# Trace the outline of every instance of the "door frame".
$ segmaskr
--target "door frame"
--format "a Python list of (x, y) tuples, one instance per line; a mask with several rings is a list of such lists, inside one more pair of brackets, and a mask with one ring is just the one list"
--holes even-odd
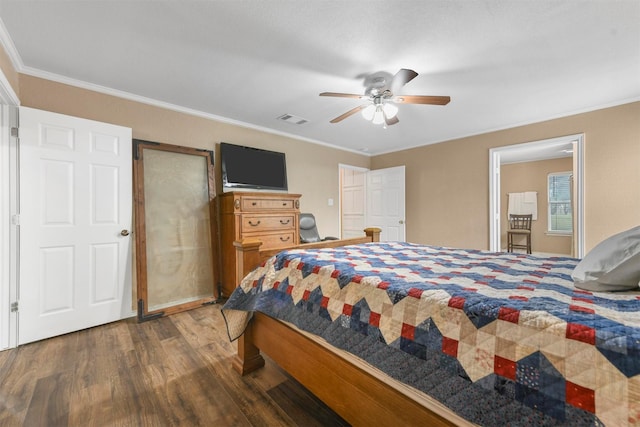
[(574, 228), (576, 234), (573, 238), (573, 246), (576, 252), (573, 256), (577, 258), (583, 258), (585, 251), (584, 197), (584, 150), (585, 134), (575, 134), (560, 137), (494, 148), (489, 150), (489, 230), (489, 251), (500, 252), (501, 235), (500, 172), (502, 154), (511, 153), (521, 150), (528, 150), (534, 148), (541, 148), (553, 145), (570, 142), (574, 143), (573, 157), (575, 166), (573, 173), (575, 180), (574, 187), (575, 191)]
[(19, 237), (18, 216), (19, 212), (18, 197), (18, 138), (11, 135), (11, 128), (18, 126), (17, 108), (20, 104), (20, 100), (2, 70), (0, 69), (0, 181), (1, 185), (0, 198), (0, 351), (17, 346), (18, 328), (18, 319), (17, 312), (11, 312), (11, 304), (18, 299)]

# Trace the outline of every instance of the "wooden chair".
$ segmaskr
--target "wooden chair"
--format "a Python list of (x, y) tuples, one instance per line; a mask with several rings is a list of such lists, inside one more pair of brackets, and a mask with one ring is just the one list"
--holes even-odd
[[(507, 238), (508, 252), (513, 252), (514, 249), (526, 249), (528, 254), (532, 254), (531, 243), (531, 232), (532, 214), (524, 215), (509, 214), (509, 228), (507, 232)], [(526, 244), (514, 244), (514, 236), (525, 236), (526, 240)]]

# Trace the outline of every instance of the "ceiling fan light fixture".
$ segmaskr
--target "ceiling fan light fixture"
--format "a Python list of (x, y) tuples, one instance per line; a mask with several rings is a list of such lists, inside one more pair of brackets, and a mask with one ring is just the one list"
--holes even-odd
[(396, 116), (398, 112), (398, 107), (391, 103), (388, 102), (384, 104), (383, 109), (384, 113), (388, 119), (390, 119)]
[(385, 122), (384, 112), (382, 106), (379, 105), (375, 107), (375, 112), (373, 116), (372, 123), (375, 124), (381, 124)]
[(394, 104), (398, 103), (436, 105), (447, 105), (451, 100), (449, 96), (416, 95), (407, 95), (399, 96), (395, 95), (401, 88), (419, 75), (414, 70), (406, 69), (401, 69), (393, 76), (386, 77), (388, 73), (380, 73), (376, 75), (371, 75), (365, 78), (365, 95), (347, 93), (329, 92), (322, 92), (319, 96), (326, 96), (358, 99), (363, 100), (368, 99), (372, 104), (362, 104), (331, 120), (330, 123), (337, 123), (360, 112), (366, 120), (376, 124), (384, 124), (383, 127), (397, 124), (399, 121), (397, 117), (398, 109)]
[(376, 106), (372, 104), (362, 110), (362, 115), (366, 120), (371, 121), (373, 120), (375, 112), (376, 112)]

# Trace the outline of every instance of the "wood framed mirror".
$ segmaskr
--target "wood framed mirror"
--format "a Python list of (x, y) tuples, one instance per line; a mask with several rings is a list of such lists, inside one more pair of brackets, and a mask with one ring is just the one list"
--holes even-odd
[(215, 187), (212, 151), (133, 139), (134, 201), (137, 296), (138, 306), (138, 320), (143, 321), (198, 307), (204, 304), (214, 303), (218, 297), (218, 272), (216, 212), (214, 205)]

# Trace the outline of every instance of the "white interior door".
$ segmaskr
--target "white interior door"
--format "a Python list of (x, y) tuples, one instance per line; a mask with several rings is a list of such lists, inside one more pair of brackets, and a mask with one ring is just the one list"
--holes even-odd
[(131, 300), (131, 238), (128, 234), (132, 219), (132, 168), (131, 129), (118, 126), (22, 107), (19, 112), (20, 130), (20, 242), (19, 319), (18, 342), (22, 344), (110, 322), (133, 315)]
[(341, 196), (341, 238), (362, 237), (364, 229), (368, 226), (366, 223), (366, 175), (368, 171), (366, 169), (342, 166), (341, 165), (340, 170)]
[(378, 227), (382, 230), (380, 238), (381, 241), (406, 241), (405, 218), (405, 166), (399, 166), (397, 167), (369, 171), (367, 174), (366, 221), (367, 227)]

